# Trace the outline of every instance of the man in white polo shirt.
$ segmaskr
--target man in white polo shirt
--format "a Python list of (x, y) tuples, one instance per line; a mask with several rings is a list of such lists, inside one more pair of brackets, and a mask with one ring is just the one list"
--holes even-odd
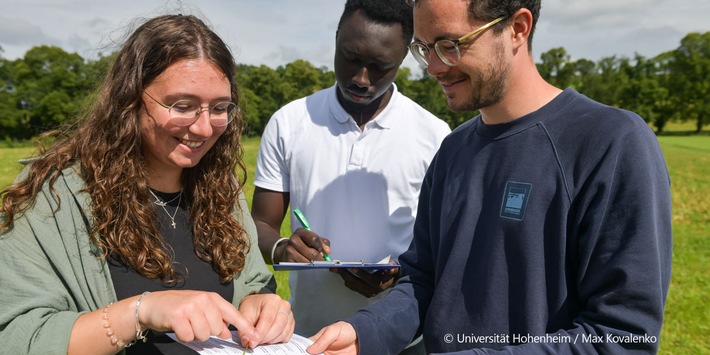
[[(388, 256), (395, 261), (410, 245), (421, 183), (430, 162), (444, 137), (451, 131), (448, 125), (399, 92), (393, 82), (398, 69), (407, 54), (407, 46), (412, 37), (412, 9), (402, 1), (348, 0), (338, 27), (334, 65), (337, 85), (287, 104), (273, 115), (263, 134), (257, 162), (252, 213), (257, 225), (260, 249), (267, 262), (323, 260), (323, 252), (330, 253), (330, 258), (346, 261), (378, 261)], [(291, 272), (289, 280), (297, 333), (308, 336), (335, 321), (348, 316), (377, 298), (396, 281), (399, 270), (372, 274), (339, 269), (338, 274), (320, 270)], [(304, 230), (295, 219), (291, 222), (293, 235), (285, 240), (278, 232), (290, 204), (291, 209), (300, 209), (307, 218), (312, 231)]]

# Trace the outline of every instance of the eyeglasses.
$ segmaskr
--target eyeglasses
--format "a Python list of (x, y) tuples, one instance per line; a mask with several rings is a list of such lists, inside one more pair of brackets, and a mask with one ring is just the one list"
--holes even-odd
[(461, 53), (459, 47), (460, 44), (471, 41), (476, 38), (474, 36), (491, 27), (504, 19), (504, 17), (500, 17), (465, 35), (455, 40), (444, 39), (438, 41), (433, 45), (428, 45), (418, 41), (410, 43), (409, 47), (411, 52), (418, 63), (424, 67), (428, 67), (428, 60), (430, 53), (430, 48), (434, 48), (436, 53), (443, 63), (449, 66), (456, 66), (461, 58)]
[(160, 102), (144, 90), (145, 94), (158, 104), (168, 110), (170, 117), (170, 122), (178, 126), (190, 126), (196, 121), (204, 110), (208, 110), (211, 125), (215, 127), (223, 127), (228, 125), (236, 116), (239, 110), (235, 103), (226, 101), (217, 103), (210, 107), (202, 107), (197, 101), (191, 100), (179, 100), (168, 106)]

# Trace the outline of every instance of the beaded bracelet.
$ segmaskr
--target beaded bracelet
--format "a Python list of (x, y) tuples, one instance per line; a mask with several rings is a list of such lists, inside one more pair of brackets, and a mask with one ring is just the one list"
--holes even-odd
[(136, 339), (128, 343), (117, 337), (111, 326), (108, 313), (109, 309), (113, 302), (109, 303), (102, 311), (103, 328), (106, 330), (106, 334), (110, 339), (112, 345), (120, 347), (127, 348), (133, 345), (139, 340), (145, 343), (147, 340), (148, 329), (141, 331), (141, 328), (138, 313), (140, 304), (144, 296), (150, 293), (149, 291), (145, 291), (137, 300), (136, 302), (134, 315), (135, 319)]
[(113, 346), (118, 346), (124, 348), (133, 344), (131, 343), (127, 344), (122, 340), (117, 337), (111, 327), (108, 314), (109, 308), (114, 302), (111, 302), (103, 309), (101, 318), (103, 319), (103, 327), (106, 331), (106, 336), (110, 337), (110, 341)]

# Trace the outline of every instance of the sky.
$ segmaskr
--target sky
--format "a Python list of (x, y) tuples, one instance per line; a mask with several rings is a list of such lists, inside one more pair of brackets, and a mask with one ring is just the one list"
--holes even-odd
[[(48, 0), (0, 0), (0, 56), (11, 60), (23, 57), (27, 50), (39, 45), (54, 45), (88, 59), (96, 58), (98, 53), (107, 54), (115, 50), (137, 19), (143, 19), (167, 13), (195, 14), (206, 20), (231, 48), (239, 64), (264, 65), (274, 68), (303, 58), (317, 67), (332, 69), (336, 28), (345, 0)], [(615, 56), (633, 57), (636, 53), (648, 58), (677, 48), (682, 38), (689, 33), (710, 31), (710, 21), (706, 18), (710, 10), (710, 0), (544, 0), (540, 18), (533, 41), (533, 54), (538, 63), (541, 54), (553, 48), (563, 47), (573, 60), (584, 58), (595, 61), (605, 57)], [(413, 58), (409, 54), (403, 63), (415, 73), (420, 72)]]

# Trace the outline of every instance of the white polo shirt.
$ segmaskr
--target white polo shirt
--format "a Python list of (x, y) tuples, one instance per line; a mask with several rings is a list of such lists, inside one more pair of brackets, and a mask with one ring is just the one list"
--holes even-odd
[[(257, 187), (280, 192), (290, 192), (290, 209), (300, 209), (307, 218), (312, 230), (331, 241), (331, 259), (347, 261), (377, 261), (389, 255), (396, 260), (410, 245), (421, 184), (428, 166), (443, 139), (450, 131), (448, 125), (397, 91), (396, 86), (387, 107), (373, 120), (367, 123), (362, 131), (339, 103), (336, 96), (337, 85), (287, 104), (274, 114), (267, 125), (261, 140), (254, 183)], [(350, 315), (373, 301), (347, 288), (339, 276), (326, 270), (307, 270), (290, 273), (291, 301), (298, 334), (309, 336), (314, 334), (324, 326)], [(300, 227), (296, 220), (292, 219), (292, 231)]]

